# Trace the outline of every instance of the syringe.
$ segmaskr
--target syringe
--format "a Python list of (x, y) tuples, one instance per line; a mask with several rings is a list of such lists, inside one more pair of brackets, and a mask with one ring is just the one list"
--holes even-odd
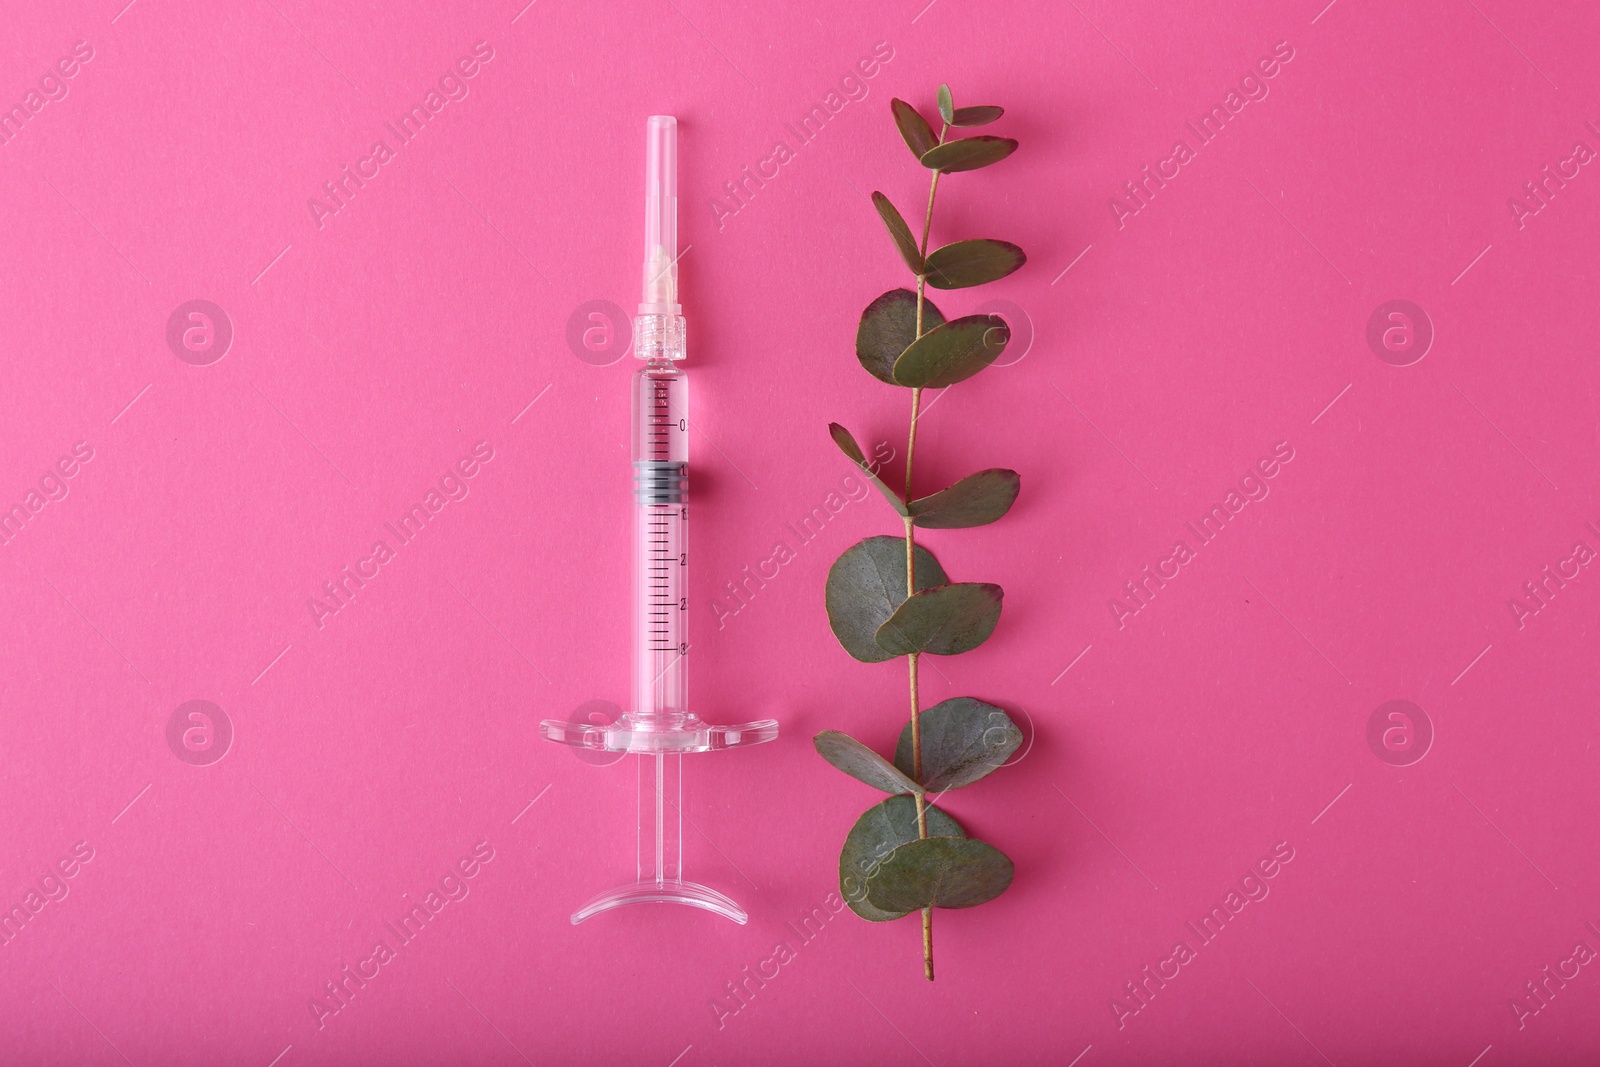
[(744, 924), (748, 913), (723, 893), (683, 879), (681, 856), (681, 755), (768, 742), (777, 736), (778, 723), (771, 719), (731, 726), (708, 725), (689, 710), (687, 700), (688, 615), (687, 480), (689, 428), (687, 379), (678, 364), (686, 356), (685, 329), (677, 287), (677, 124), (672, 115), (648, 118), (645, 247), (642, 299), (634, 323), (634, 355), (644, 362), (632, 382), (633, 423), (634, 573), (632, 708), (606, 725), (543, 720), (540, 731), (548, 740), (600, 751), (635, 754), (639, 784), (637, 879), (600, 894), (572, 915), (574, 925), (599, 912), (630, 903), (671, 902), (700, 907)]

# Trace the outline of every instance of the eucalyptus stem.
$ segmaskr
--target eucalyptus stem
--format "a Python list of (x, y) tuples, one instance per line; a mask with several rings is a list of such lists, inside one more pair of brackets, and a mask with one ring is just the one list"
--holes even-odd
[[(905, 487), (905, 499), (908, 505), (912, 499), (912, 470), (920, 403), (921, 388), (913, 387), (911, 391), (912, 407), (909, 427)], [(922, 302), (919, 298), (917, 337), (922, 336), (921, 322)], [(911, 578), (910, 570), (908, 565), (908, 584)]]
[[(994, 768), (957, 757), (980, 743), (1008, 757), (1024, 740), (1021, 732), (998, 706), (967, 696), (950, 697), (927, 709), (935, 744), (925, 753), (919, 680), (922, 654), (954, 655), (972, 650), (989, 638), (999, 620), (1003, 591), (994, 583), (951, 581), (926, 547), (919, 567), (915, 528), (956, 528), (994, 523), (1009, 510), (1021, 486), (1018, 472), (997, 468), (977, 472), (932, 495), (916, 496), (915, 461), (924, 390), (962, 382), (992, 364), (1010, 337), (1000, 316), (977, 314), (946, 320), (927, 289), (960, 289), (1000, 280), (1027, 262), (1023, 249), (1007, 241), (984, 239), (960, 240), (930, 251), (932, 219), (943, 172), (974, 171), (1005, 159), (1017, 149), (1016, 139), (985, 134), (951, 138), (950, 131), (994, 123), (1005, 111), (996, 105), (955, 107), (948, 85), (939, 85), (937, 100), (942, 125), (937, 131), (916, 107), (897, 97), (889, 107), (904, 144), (931, 176), (921, 230), (880, 190), (870, 197), (900, 257), (915, 279), (915, 293), (903, 283), (875, 299), (861, 315), (856, 338), (856, 360), (875, 379), (912, 393), (902, 487), (871, 463), (850, 431), (834, 422), (827, 429), (837, 447), (881, 490), (902, 519), (906, 593), (871, 580), (895, 566), (894, 537), (869, 536), (841, 554), (829, 571), (825, 598), (830, 628), (846, 652), (864, 664), (904, 656), (908, 664), (909, 727), (902, 730), (892, 765), (875, 749), (837, 730), (824, 730), (812, 739), (820, 756), (844, 774), (892, 795), (859, 817), (840, 851), (840, 891), (860, 918), (875, 922), (921, 912), (925, 979), (934, 981), (932, 918), (934, 906), (964, 908), (992, 899), (1010, 887), (1016, 867), (1002, 851), (965, 833), (943, 810), (933, 810), (942, 791), (974, 782)], [(915, 834), (904, 822), (907, 791), (915, 812)], [(928, 783), (937, 782), (941, 792), (928, 796)], [(990, 744), (999, 723), (999, 745)]]
[[(918, 652), (908, 655), (910, 714), (912, 741), (913, 780), (920, 784), (923, 776), (918, 678)], [(913, 387), (905, 475), (905, 499), (908, 505), (913, 498), (913, 465), (920, 404), (921, 388)], [(916, 593), (914, 554), (915, 547), (914, 518), (908, 515), (904, 518), (908, 598)], [(925, 978), (934, 981), (932, 938), (932, 907), (921, 909)], [(934, 170), (931, 180), (919, 252), (922, 257), (926, 256), (940, 171)], [(919, 340), (923, 335), (926, 274), (925, 268), (917, 277), (916, 336)], [(919, 791), (915, 796), (919, 839), (927, 839), (926, 798)], [(937, 139), (942, 145), (949, 126), (944, 124)]]

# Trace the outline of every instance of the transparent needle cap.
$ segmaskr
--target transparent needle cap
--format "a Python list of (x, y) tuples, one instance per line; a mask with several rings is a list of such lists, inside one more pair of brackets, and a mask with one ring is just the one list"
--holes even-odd
[(641, 315), (656, 314), (679, 315), (677, 276), (677, 124), (674, 116), (651, 116), (647, 121), (645, 239), (642, 296), (639, 311)]
[(674, 116), (649, 116), (646, 141), (645, 236), (642, 272), (642, 296), (634, 326), (634, 352), (637, 358), (649, 362), (676, 361), (686, 357), (686, 329), (679, 302), (677, 222), (677, 123)]

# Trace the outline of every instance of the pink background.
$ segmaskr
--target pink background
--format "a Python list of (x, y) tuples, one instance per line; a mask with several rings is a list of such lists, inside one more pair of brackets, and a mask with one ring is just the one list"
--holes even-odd
[[(81, 841), (93, 856), (0, 950), (0, 1060), (10, 1063), (976, 1063), (1582, 1063), (1599, 1055), (1600, 968), (1561, 962), (1600, 943), (1594, 645), (1600, 579), (1587, 564), (1521, 625), (1508, 602), (1600, 526), (1592, 301), (1600, 176), (1584, 165), (1520, 224), (1507, 198), (1600, 138), (1599, 14), (1579, 2), (1308, 0), (1211, 4), (646, 3), (628, 11), (561, 0), (394, 4), (93, 0), (9, 5), (0, 21), (0, 105), (17, 104), (80, 39), (94, 54), (0, 151), (0, 504), (20, 503), (79, 441), (93, 454), (1, 551), (0, 905), (17, 905)], [(925, 535), (953, 577), (1004, 584), (1006, 612), (991, 643), (923, 672), (929, 700), (972, 693), (1013, 709), (1034, 742), (1017, 764), (945, 800), (957, 819), (1016, 859), (1016, 885), (993, 905), (937, 915), (938, 983), (921, 980), (915, 923), (869, 925), (844, 912), (806, 941), (791, 926), (834, 892), (838, 844), (875, 793), (825, 767), (808, 738), (832, 726), (888, 748), (903, 718), (904, 665), (859, 666), (833, 642), (821, 605), (825, 569), (855, 539), (895, 529), (880, 500), (849, 501), (803, 548), (788, 530), (849, 474), (824, 425), (903, 450), (906, 396), (865, 376), (851, 355), (859, 309), (905, 276), (866, 198), (880, 188), (914, 214), (927, 184), (888, 119), (892, 95), (931, 109), (941, 79), (962, 103), (1003, 103), (1015, 157), (943, 184), (935, 241), (995, 236), (1024, 244), (1031, 262), (1004, 284), (938, 297), (951, 316), (1005, 298), (1035, 335), (1025, 357), (937, 398), (922, 428), (917, 479), (926, 492), (987, 465), (1022, 471), (1020, 504), (998, 526)], [(682, 909), (632, 909), (572, 928), (570, 910), (630, 867), (633, 775), (538, 741), (537, 720), (627, 695), (627, 379), (633, 360), (570, 349), (566, 323), (587, 300), (636, 301), (644, 116), (658, 111), (682, 120), (684, 280), (695, 385), (694, 700), (713, 721), (779, 717), (778, 743), (687, 762), (687, 870), (748, 906), (748, 927)], [(308, 604), (480, 440), (494, 458), (354, 599), (319, 625)], [(308, 204), (480, 40), (493, 52), (454, 100), (320, 228)], [(426, 930), (320, 1026), (310, 1003), (479, 842), (494, 855)], [(1123, 626), (1108, 604), (1281, 441), (1294, 459)], [(1131, 218), (1109, 205), (1281, 41), (1293, 60)], [(1137, 1013), (1126, 989), (1281, 841), (1294, 859)], [(893, 57), (736, 213), (723, 191), (878, 46)], [(1422, 361), (1394, 367), (1368, 348), (1368, 317), (1392, 298), (1419, 304), (1436, 334)], [(168, 316), (194, 297), (220, 305), (235, 333), (221, 361), (191, 366), (166, 344)], [(222, 708), (236, 735), (219, 763), (180, 762), (164, 732), (174, 708), (200, 698)], [(1366, 741), (1373, 710), (1395, 698), (1420, 705), (1436, 736), (1422, 761), (1395, 767)], [(713, 598), (783, 539), (797, 556), (719, 627)], [(741, 1004), (712, 1007), (782, 940), (795, 956)], [(1579, 969), (1535, 1014), (1509, 1006), (1546, 967)]]

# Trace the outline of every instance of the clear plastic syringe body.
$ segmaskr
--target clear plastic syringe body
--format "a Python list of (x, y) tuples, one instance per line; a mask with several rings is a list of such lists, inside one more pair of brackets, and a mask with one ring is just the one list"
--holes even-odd
[[(645, 239), (641, 300), (634, 323), (634, 355), (645, 363), (633, 378), (634, 566), (634, 646), (632, 718), (635, 730), (646, 735), (633, 740), (634, 750), (651, 750), (650, 733), (678, 731), (687, 720), (687, 530), (688, 383), (678, 364), (686, 355), (685, 325), (677, 289), (677, 125), (672, 116), (651, 116), (647, 122)], [(660, 737), (661, 747), (672, 748), (683, 741)]]
[(647, 119), (645, 222), (642, 298), (633, 325), (633, 353), (643, 364), (632, 378), (633, 608), (633, 658), (631, 707), (610, 724), (543, 719), (540, 732), (549, 740), (593, 751), (633, 753), (638, 756), (637, 863), (635, 879), (599, 894), (572, 914), (573, 924), (621, 905), (668, 902), (702, 908), (741, 924), (749, 919), (744, 909), (723, 893), (683, 878), (681, 756), (749, 746), (776, 739), (779, 724), (771, 718), (731, 724), (706, 722), (688, 709), (687, 664), (692, 645), (688, 630), (688, 384), (680, 363), (686, 357), (686, 331), (678, 290), (677, 199), (677, 123), (672, 116), (657, 115)]
[(687, 582), (688, 552), (687, 540), (688, 384), (685, 374), (671, 361), (653, 359), (635, 373), (633, 380), (633, 436), (634, 554), (633, 719), (637, 728), (671, 730), (683, 726), (687, 714), (688, 596)]

